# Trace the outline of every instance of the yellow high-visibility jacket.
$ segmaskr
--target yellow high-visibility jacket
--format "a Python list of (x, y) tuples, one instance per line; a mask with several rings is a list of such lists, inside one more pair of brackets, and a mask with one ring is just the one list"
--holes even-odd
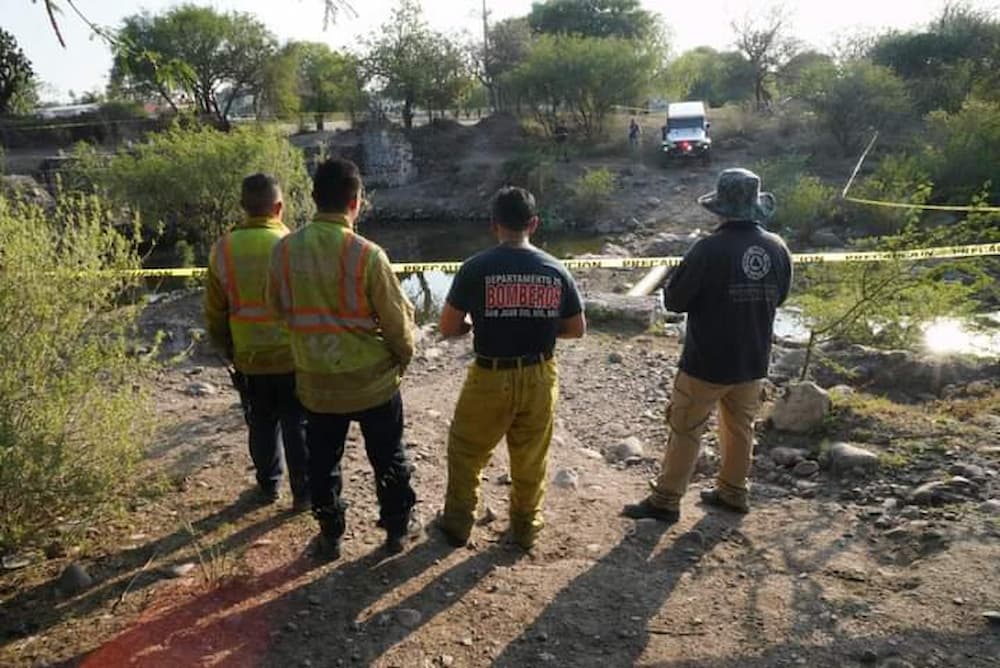
[(289, 333), (284, 322), (273, 315), (266, 306), (265, 289), (270, 259), (274, 246), (290, 232), (278, 218), (251, 217), (218, 240), (211, 250), (204, 307), (209, 337), (219, 349), (233, 355), (234, 367), (247, 374), (266, 374), (291, 373), (294, 369)]
[(297, 394), (305, 408), (318, 413), (349, 413), (368, 409), (389, 401), (398, 389), (402, 374), (414, 354), (413, 307), (404, 293), (385, 253), (378, 245), (355, 233), (343, 215), (319, 214), (313, 222), (284, 238), (276, 245), (272, 254), (266, 292), (267, 303), (273, 313), (281, 317), (288, 325), (295, 365)]

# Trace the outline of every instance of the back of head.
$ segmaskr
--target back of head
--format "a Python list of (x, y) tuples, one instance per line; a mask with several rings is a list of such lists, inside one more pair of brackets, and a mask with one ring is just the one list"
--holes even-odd
[(269, 174), (261, 173), (255, 173), (243, 179), (241, 193), (241, 205), (245, 212), (250, 216), (260, 217), (273, 215), (276, 204), (282, 201), (282, 193), (279, 183), (275, 177)]
[(504, 187), (499, 190), (493, 198), (492, 207), (492, 217), (494, 222), (504, 228), (514, 231), (522, 231), (528, 229), (532, 220), (536, 215), (536, 204), (534, 196), (528, 190), (518, 187)]
[(362, 185), (360, 170), (355, 163), (349, 160), (340, 158), (331, 158), (319, 164), (314, 175), (312, 196), (319, 212), (334, 213), (343, 213), (347, 211), (352, 201), (356, 200), (360, 196)]

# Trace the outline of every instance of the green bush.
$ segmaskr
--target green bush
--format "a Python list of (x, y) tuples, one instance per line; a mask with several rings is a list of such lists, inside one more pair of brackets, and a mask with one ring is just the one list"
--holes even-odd
[(553, 171), (553, 163), (551, 159), (537, 150), (520, 153), (505, 161), (501, 167), (501, 171), (504, 184), (526, 188), (533, 193), (539, 201), (548, 196), (556, 187)]
[[(853, 187), (849, 194), (857, 198), (922, 205), (927, 203), (933, 189), (921, 157), (904, 155), (894, 156), (890, 155), (881, 160), (873, 174)], [(890, 235), (897, 234), (919, 222), (921, 215), (918, 209), (880, 207), (863, 204), (851, 204), (849, 210), (854, 226), (875, 235)]]
[(66, 185), (70, 188), (88, 187), (108, 196), (118, 208), (139, 213), (146, 224), (162, 224), (165, 233), (162, 242), (169, 247), (183, 239), (194, 246), (199, 261), (205, 261), (210, 245), (226, 230), (244, 218), (239, 203), (240, 184), (244, 176), (259, 171), (269, 172), (277, 177), (284, 189), (287, 223), (294, 225), (308, 219), (313, 210), (310, 194), (311, 186), (302, 153), (276, 132), (256, 127), (242, 127), (226, 133), (202, 126), (187, 129), (176, 126), (164, 132), (151, 136), (143, 143), (117, 153), (109, 159), (98, 156), (91, 147), (80, 146), (74, 151), (75, 163), (68, 173)]
[(609, 198), (615, 187), (615, 178), (612, 172), (604, 167), (596, 169), (588, 169), (585, 174), (577, 178), (572, 185), (573, 203), (576, 208), (583, 211), (592, 211), (596, 213), (608, 207), (610, 203)]
[(41, 207), (0, 197), (0, 349), (4, 350), (4, 361), (0, 368), (0, 551), (42, 538), (60, 522), (92, 518), (116, 500), (127, 487), (150, 423), (139, 381), (143, 363), (128, 354), (128, 339), (134, 330), (136, 308), (119, 306), (122, 296), (137, 279), (103, 273), (138, 268), (139, 260), (132, 243), (112, 226), (108, 208), (95, 197), (65, 196), (50, 217)]
[(957, 113), (933, 112), (928, 118), (928, 142), (926, 150), (930, 167), (936, 187), (934, 197), (954, 202), (966, 200), (975, 194), (986, 181), (993, 180), (990, 194), (994, 201), (1000, 200), (1000, 179), (996, 178), (998, 157), (1000, 153), (1000, 102), (968, 100)]
[(807, 174), (807, 158), (799, 154), (791, 154), (783, 158), (762, 161), (757, 164), (756, 169), (762, 180), (762, 187), (776, 195), (777, 207), (774, 223), (787, 234), (807, 243), (817, 230), (836, 221), (838, 213), (835, 188), (824, 184), (819, 178)]

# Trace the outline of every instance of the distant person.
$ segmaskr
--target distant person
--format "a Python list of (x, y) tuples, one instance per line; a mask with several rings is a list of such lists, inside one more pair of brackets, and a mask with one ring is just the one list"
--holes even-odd
[(670, 276), (664, 290), (664, 304), (670, 311), (687, 313), (687, 333), (667, 415), (671, 432), (658, 478), (651, 483), (652, 493), (639, 503), (624, 506), (623, 514), (634, 519), (651, 518), (670, 523), (679, 519), (680, 502), (686, 491), (700, 451), (700, 438), (711, 413), (719, 405), (719, 440), (721, 448), (721, 466), (715, 487), (701, 491), (702, 502), (740, 513), (749, 511), (747, 479), (752, 465), (753, 421), (759, 409), (762, 379), (767, 377), (775, 312), (788, 296), (792, 273), (791, 258), (783, 239), (764, 230), (761, 224), (773, 215), (775, 207), (773, 195), (761, 192), (758, 175), (740, 168), (724, 170), (719, 176), (716, 191), (701, 197), (697, 202), (722, 219), (715, 232), (694, 245)]
[(510, 528), (514, 542), (530, 551), (543, 525), (542, 508), (558, 387), (554, 350), (557, 338), (583, 337), (586, 327), (581, 299), (572, 276), (557, 260), (532, 245), (529, 240), (539, 225), (534, 197), (522, 188), (503, 188), (493, 199), (491, 228), (499, 244), (466, 260), (455, 277), (440, 318), (440, 331), (443, 337), (457, 337), (472, 332), (475, 355), (457, 403), (448, 438), (448, 479), (445, 506), (439, 525), (453, 545), (462, 546), (469, 540), (479, 496), (480, 476), (499, 441), (506, 436), (511, 469)]
[(641, 138), (641, 128), (634, 117), (630, 121), (628, 132), (628, 137), (630, 148), (634, 150), (637, 150), (639, 146)]
[(568, 149), (569, 130), (564, 124), (560, 123), (555, 126), (553, 135), (556, 146), (557, 156), (557, 160), (561, 160), (565, 162), (569, 162)]
[(259, 173), (244, 178), (242, 185), (241, 203), (247, 219), (216, 242), (211, 251), (204, 305), (209, 337), (232, 365), (231, 376), (240, 396), (249, 433), (249, 449), (256, 473), (259, 497), (264, 503), (273, 503), (279, 499), (279, 484), (283, 474), (279, 432), (289, 473), (294, 511), (304, 511), (310, 507), (303, 411), (295, 396), (295, 377), (289, 334), (285, 324), (268, 313), (262, 300), (272, 249), (289, 231), (282, 222), (283, 200), (280, 186), (273, 176)]
[(341, 463), (350, 422), (359, 422), (366, 450), (375, 474), (375, 489), (380, 507), (379, 525), (387, 531), (385, 548), (394, 554), (403, 550), (410, 535), (411, 511), (417, 498), (410, 484), (410, 468), (403, 441), (404, 417), (399, 385), (414, 351), (413, 307), (403, 292), (383, 249), (354, 231), (364, 198), (359, 168), (349, 160), (333, 159), (320, 163), (314, 176), (312, 196), (318, 210), (312, 222), (281, 241), (272, 256), (267, 292), (267, 304), (288, 323), (295, 363), (297, 393), (307, 412), (307, 442), (311, 453), (309, 473), (314, 514), (320, 525), (318, 556), (336, 560), (346, 528), (346, 504), (341, 500), (342, 482)]

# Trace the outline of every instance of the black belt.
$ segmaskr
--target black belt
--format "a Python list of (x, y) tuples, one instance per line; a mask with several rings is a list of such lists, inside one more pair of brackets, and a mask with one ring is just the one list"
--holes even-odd
[(495, 370), (530, 367), (553, 358), (553, 351), (543, 353), (538, 353), (517, 357), (496, 358), (476, 355), (475, 362), (478, 366), (487, 369)]

